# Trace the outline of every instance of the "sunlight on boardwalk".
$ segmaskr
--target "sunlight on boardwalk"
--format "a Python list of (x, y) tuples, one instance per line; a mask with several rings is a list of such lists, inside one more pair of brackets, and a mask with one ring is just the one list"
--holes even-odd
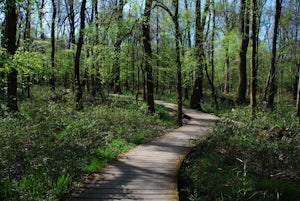
[[(93, 174), (93, 178), (90, 178), (89, 184), (80, 192), (72, 196), (68, 201), (73, 201), (120, 200), (148, 200), (171, 201), (179, 200), (177, 188), (177, 173), (182, 159), (193, 145), (193, 139), (197, 139), (209, 129), (212, 123), (216, 122), (218, 118), (215, 116), (188, 109), (183, 109), (184, 113), (192, 118), (186, 125), (175, 130), (156, 140), (137, 147), (127, 153), (122, 155), (115, 161), (98, 173)], [(156, 103), (161, 104), (167, 107), (176, 108), (176, 105), (157, 101)]]

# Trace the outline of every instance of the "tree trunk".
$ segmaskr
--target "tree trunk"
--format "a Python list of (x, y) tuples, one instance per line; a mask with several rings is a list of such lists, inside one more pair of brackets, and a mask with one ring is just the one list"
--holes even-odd
[[(52, 14), (51, 31), (51, 63), (52, 71), (54, 71), (55, 65), (55, 24), (57, 11), (56, 4), (56, 0), (52, 0), (53, 13)], [(51, 90), (55, 90), (55, 77), (54, 72), (51, 72), (51, 76), (49, 81), (51, 89)]]
[(299, 60), (296, 65), (296, 70), (297, 68), (296, 72), (293, 85), (293, 99), (296, 100), (297, 100), (298, 83), (299, 82), (300, 66), (300, 60)]
[[(6, 6), (5, 4), (6, 12), (6, 19), (4, 37), (4, 47), (5, 47), (8, 54), (8, 55), (13, 56), (15, 53), (17, 48), (16, 45), (17, 20), (16, 5), (16, 0), (9, 0), (11, 1), (6, 1)], [(10, 111), (14, 112), (18, 111), (17, 96), (17, 84), (18, 86), (17, 80), (18, 71), (13, 67), (12, 68), (8, 74), (7, 79), (7, 84), (8, 88), (7, 91), (8, 101), (8, 105), (7, 105)]]
[(80, 111), (81, 110), (83, 109), (82, 96), (82, 91), (80, 79), (80, 62), (81, 50), (83, 45), (84, 39), (85, 20), (86, 1), (87, 0), (82, 0), (82, 2), (80, 14), (80, 29), (79, 36), (75, 58), (74, 72), (75, 76), (75, 87), (76, 105), (76, 110)]
[(175, 25), (175, 35), (176, 51), (176, 55), (177, 73), (177, 102), (178, 106), (177, 113), (177, 122), (178, 126), (182, 126), (182, 118), (183, 114), (182, 109), (182, 83), (181, 68), (180, 49), (180, 39), (181, 37), (179, 23), (179, 5), (178, 0), (174, 0), (175, 12), (173, 17), (173, 21)]
[(296, 116), (300, 118), (300, 79), (298, 79), (298, 90), (297, 95), (296, 110)]
[(43, 9), (44, 11), (45, 0), (42, 0), (40, 4), (39, 11), (38, 10), (39, 24), (40, 33), (40, 37), (43, 41), (45, 39), (45, 35), (43, 25), (43, 21), (44, 13)]
[(114, 93), (118, 94), (122, 94), (120, 76), (120, 59), (121, 49), (122, 39), (123, 41), (121, 34), (122, 36), (123, 20), (123, 14), (124, 0), (119, 0), (119, 4), (117, 6), (117, 16), (118, 20), (117, 33), (117, 40), (114, 45), (115, 50), (115, 54), (113, 70), (113, 76), (114, 78), (113, 83), (114, 89)]
[(146, 0), (144, 12), (144, 19), (142, 27), (143, 35), (143, 40), (145, 55), (145, 61), (146, 81), (146, 96), (147, 108), (149, 113), (154, 113), (155, 111), (154, 104), (153, 85), (152, 66), (152, 51), (151, 47), (150, 28), (150, 16), (151, 12), (152, 0)]
[[(31, 16), (31, 1), (29, 0), (27, 0), (26, 14), (25, 21), (25, 28), (23, 37), (24, 41), (24, 49), (25, 51), (29, 51), (30, 50), (31, 28), (31, 20), (30, 22)], [(22, 82), (23, 82), (25, 87), (23, 88), (22, 89), (22, 93), (27, 93), (27, 97), (30, 98), (30, 75), (23, 72), (22, 73)]]
[(250, 92), (250, 96), (251, 114), (252, 118), (255, 118), (256, 102), (257, 82), (257, 38), (258, 40), (257, 33), (257, 23), (256, 25), (257, 17), (257, 4), (256, 0), (252, 0), (252, 38), (251, 36), (252, 42), (252, 48), (251, 67), (251, 73)]
[[(188, 48), (191, 48), (192, 44), (191, 35), (191, 20), (188, 20), (187, 22), (187, 26), (185, 32), (186, 30), (186, 39), (185, 39), (187, 44), (186, 44)], [(190, 81), (187, 82), (189, 83), (185, 83), (184, 86), (185, 86), (184, 89), (184, 98), (185, 100), (189, 100), (189, 93)], [(185, 11), (188, 11), (189, 9), (189, 4), (188, 0), (184, 0)], [(191, 72), (189, 72), (183, 77), (188, 76), (189, 76)], [(184, 50), (183, 52), (185, 52)], [(184, 58), (184, 55), (183, 56)]]
[[(214, 44), (215, 42), (215, 38), (216, 20), (216, 11), (215, 4), (214, 0), (212, 1), (213, 13), (213, 23), (211, 41), (211, 80), (210, 82), (211, 88), (214, 104), (214, 106), (217, 111), (219, 110), (219, 106), (217, 98), (217, 95), (214, 84), (215, 72), (215, 63), (214, 59), (215, 55), (215, 48)], [(209, 80), (209, 75), (208, 78)]]
[(274, 101), (276, 90), (276, 71), (275, 67), (276, 59), (276, 55), (277, 47), (276, 49), (278, 30), (279, 22), (281, 13), (282, 1), (283, 0), (276, 0), (276, 10), (274, 22), (273, 40), (272, 43), (272, 52), (270, 68), (269, 76), (270, 76), (269, 88), (267, 100), (267, 107), (273, 109), (274, 107)]
[(195, 47), (195, 54), (197, 61), (197, 68), (194, 72), (194, 76), (193, 84), (192, 93), (190, 101), (190, 108), (195, 109), (202, 110), (201, 105), (201, 99), (203, 95), (203, 70), (204, 62), (205, 62), (203, 57), (204, 53), (204, 45), (203, 47), (204, 41), (204, 29), (206, 21), (207, 14), (209, 11), (210, 1), (206, 0), (203, 16), (201, 18), (201, 1), (197, 0), (195, 10), (196, 8), (196, 26)]
[(75, 37), (75, 19), (74, 4), (74, 0), (69, 0), (69, 16), (68, 20), (69, 18), (70, 28), (70, 49), (72, 45), (76, 44)]
[(240, 104), (245, 104), (246, 102), (247, 82), (247, 52), (249, 41), (249, 17), (248, 0), (241, 0), (240, 2), (241, 6), (240, 11), (240, 28), (241, 40), (239, 56), (240, 61), (239, 62), (239, 81), (237, 98), (237, 102)]
[(229, 50), (229, 42), (227, 42), (225, 50), (225, 58), (226, 56), (225, 61), (225, 80), (224, 93), (226, 94), (230, 92), (230, 82), (229, 84), (230, 78), (230, 65)]

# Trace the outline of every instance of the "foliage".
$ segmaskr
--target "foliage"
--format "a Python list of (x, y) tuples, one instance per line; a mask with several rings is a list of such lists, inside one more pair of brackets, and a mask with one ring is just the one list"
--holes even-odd
[[(23, 101), (20, 105), (20, 113), (1, 117), (0, 140), (0, 200), (55, 200), (63, 198), (71, 186), (82, 180), (84, 175), (97, 170), (113, 159), (121, 152), (128, 150), (136, 144), (146, 142), (164, 132), (167, 127), (174, 126), (173, 120), (162, 115), (148, 116), (145, 111), (146, 106), (142, 104), (137, 104), (127, 99), (110, 100), (105, 104), (100, 105), (96, 102), (92, 102), (81, 112), (74, 112), (73, 94), (64, 95), (62, 99), (54, 102), (49, 99), (52, 92), (40, 87), (34, 89), (34, 99)], [(63, 90), (57, 89), (57, 94)], [(161, 107), (160, 114), (164, 113)]]
[(186, 159), (181, 170), (180, 176), (184, 183), (182, 189), (182, 200), (291, 200), (297, 200), (300, 196), (299, 188), (300, 166), (300, 140), (298, 122), (297, 118), (293, 115), (293, 108), (289, 107), (285, 107), (271, 113), (267, 111), (258, 113), (256, 119), (251, 122), (247, 108), (236, 109), (224, 116), (211, 133), (199, 141), (199, 145)]

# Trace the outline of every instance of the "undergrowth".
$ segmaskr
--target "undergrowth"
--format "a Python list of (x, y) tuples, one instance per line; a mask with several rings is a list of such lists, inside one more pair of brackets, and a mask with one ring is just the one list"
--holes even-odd
[(182, 201), (189, 200), (195, 201), (202, 200), (208, 201), (213, 200), (266, 200), (270, 201), (277, 200), (296, 201), (300, 199), (300, 130), (298, 125), (299, 121), (294, 114), (294, 106), (290, 106), (286, 104), (272, 112), (261, 108), (257, 112), (256, 118), (252, 121), (250, 119), (250, 108), (246, 107), (236, 108), (227, 113), (223, 113), (220, 122), (216, 125), (211, 133), (207, 135), (199, 141), (199, 145), (188, 156), (184, 162), (180, 171), (180, 184), (181, 189), (180, 196)]
[(20, 112), (15, 114), (7, 114), (0, 118), (0, 200), (56, 200), (63, 199), (68, 193), (71, 187), (78, 185), (89, 174), (104, 166), (120, 153), (128, 150), (137, 144), (144, 143), (162, 134), (169, 128), (175, 126), (175, 122), (164, 108), (157, 106), (158, 113), (154, 115), (148, 115), (144, 104), (125, 99), (112, 99), (100, 104), (96, 101), (91, 104), (86, 103), (83, 111), (79, 112), (74, 111), (73, 96), (68, 94), (55, 101), (48, 98), (54, 94), (41, 88), (33, 91), (34, 99), (21, 101)]

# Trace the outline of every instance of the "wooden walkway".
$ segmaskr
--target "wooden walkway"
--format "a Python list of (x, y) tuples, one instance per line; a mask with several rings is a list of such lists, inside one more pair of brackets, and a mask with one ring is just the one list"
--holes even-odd
[[(132, 150), (119, 156), (119, 158), (97, 173), (95, 173), (90, 177), (87, 185), (77, 193), (72, 196), (68, 201), (94, 201), (105, 200), (107, 201), (120, 200), (124, 201), (129, 200), (144, 200), (171, 201), (179, 200), (177, 186), (177, 174), (182, 161), (193, 145), (193, 140), (202, 136), (218, 118), (216, 116), (199, 112), (191, 109), (183, 109), (184, 114), (192, 118), (185, 125), (168, 133), (162, 137), (156, 140), (143, 145), (138, 146)], [(160, 101), (155, 102), (170, 108), (176, 109), (176, 105), (167, 103)]]

